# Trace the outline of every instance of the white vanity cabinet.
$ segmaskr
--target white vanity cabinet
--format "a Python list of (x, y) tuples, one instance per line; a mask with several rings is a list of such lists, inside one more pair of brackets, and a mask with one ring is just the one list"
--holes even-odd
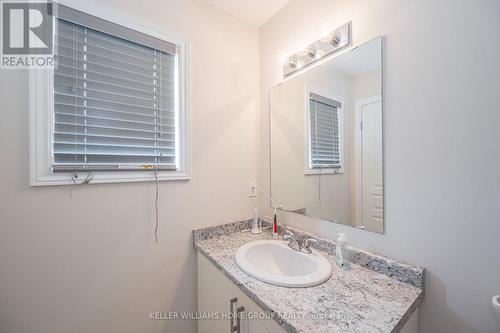
[[(198, 333), (285, 333), (286, 331), (277, 324), (273, 319), (260, 316), (256, 319), (255, 317), (250, 320), (247, 318), (256, 314), (260, 314), (264, 316), (265, 312), (247, 296), (231, 281), (200, 253), (198, 253), (198, 309), (199, 315), (202, 319), (198, 319)], [(227, 315), (231, 313), (231, 309), (235, 316), (238, 311), (243, 312), (238, 329), (237, 325), (237, 319), (230, 320)], [(208, 317), (219, 315), (218, 319)], [(231, 330), (231, 325), (232, 323), (233, 329)]]

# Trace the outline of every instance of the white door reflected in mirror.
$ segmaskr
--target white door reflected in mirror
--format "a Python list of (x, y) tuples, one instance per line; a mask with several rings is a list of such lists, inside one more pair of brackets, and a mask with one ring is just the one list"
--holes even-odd
[(359, 214), (356, 218), (356, 226), (362, 225), (366, 228), (373, 231), (383, 232), (383, 186), (382, 163), (382, 109), (380, 96), (376, 96), (371, 98), (361, 100), (356, 103), (356, 111), (359, 112), (360, 124), (358, 132), (360, 146), (355, 161), (358, 161), (356, 167), (360, 169), (360, 177), (355, 177), (359, 194), (356, 200), (355, 206), (359, 208)]

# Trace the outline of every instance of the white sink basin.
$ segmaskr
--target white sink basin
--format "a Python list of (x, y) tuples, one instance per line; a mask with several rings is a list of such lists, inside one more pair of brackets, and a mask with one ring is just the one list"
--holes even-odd
[(261, 281), (275, 285), (286, 287), (308, 287), (318, 285), (329, 279), (332, 273), (332, 268), (330, 262), (323, 256), (313, 249), (312, 254), (307, 254), (296, 251), (288, 247), (287, 242), (276, 240), (260, 240), (247, 243), (241, 246), (237, 251), (235, 256), (235, 260), (239, 268), (251, 276)]

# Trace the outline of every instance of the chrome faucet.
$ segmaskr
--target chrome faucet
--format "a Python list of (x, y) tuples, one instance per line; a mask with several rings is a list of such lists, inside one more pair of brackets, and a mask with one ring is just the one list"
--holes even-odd
[(288, 241), (288, 246), (292, 249), (301, 252), (302, 246), (301, 242), (298, 241), (295, 235), (295, 234), (288, 230), (284, 230), (285, 234), (283, 237), (283, 240)]
[(288, 241), (288, 246), (292, 249), (296, 251), (301, 252), (308, 254), (312, 254), (311, 243), (316, 243), (317, 241), (316, 239), (310, 238), (306, 239), (304, 243), (297, 239), (297, 238), (294, 233), (288, 230), (284, 230), (285, 234), (283, 237), (284, 241)]
[(305, 240), (304, 248), (303, 248), (302, 252), (309, 254), (313, 253), (312, 252), (311, 245), (311, 243), (317, 243), (317, 240), (312, 238), (309, 238)]

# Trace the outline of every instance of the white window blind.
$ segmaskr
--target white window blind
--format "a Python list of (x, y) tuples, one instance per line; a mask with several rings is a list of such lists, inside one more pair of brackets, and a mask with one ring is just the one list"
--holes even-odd
[[(56, 68), (54, 72), (54, 121), (53, 144), (53, 171), (92, 171), (141, 170), (153, 166), (159, 169), (175, 170), (178, 166), (177, 122), (175, 109), (176, 51), (175, 45), (146, 36), (134, 31), (130, 31), (131, 40), (125, 38), (128, 32), (126, 28), (89, 16), (66, 13), (60, 8), (60, 12), (69, 17), (78, 17), (85, 25), (67, 21), (60, 17), (56, 21), (55, 37), (56, 53)], [(88, 26), (98, 27), (105, 31), (121, 31), (112, 35), (105, 32), (95, 30)], [(162, 49), (152, 47), (156, 42)]]
[(329, 168), (341, 168), (340, 151), (339, 109), (341, 108), (341, 104), (333, 100), (310, 92), (309, 98), (310, 116), (310, 168), (314, 169)]

